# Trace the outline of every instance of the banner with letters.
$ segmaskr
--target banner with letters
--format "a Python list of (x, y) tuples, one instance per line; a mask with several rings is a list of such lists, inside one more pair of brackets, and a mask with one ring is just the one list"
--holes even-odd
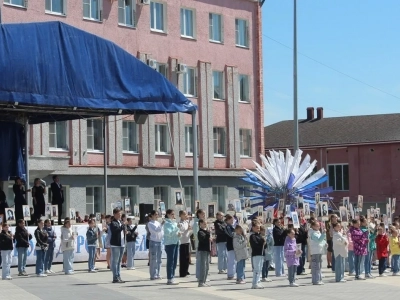
[[(72, 229), (78, 233), (75, 245), (74, 262), (88, 262), (88, 255), (86, 239), (86, 233), (88, 228), (87, 224), (78, 224), (76, 225), (72, 225)], [(136, 248), (135, 259), (148, 259), (148, 251), (146, 248), (146, 234), (145, 225), (138, 225), (138, 236), (136, 242)], [(30, 246), (28, 250), (27, 265), (36, 265), (36, 253), (35, 249), (36, 241), (34, 236), (34, 232), (37, 227), (26, 227), (31, 235)], [(63, 262), (63, 257), (60, 248), (61, 226), (53, 226), (55, 230), (56, 239), (53, 262)], [(12, 261), (12, 265), (15, 266), (18, 264), (18, 254), (14, 243), (14, 248)], [(100, 252), (101, 254), (100, 261), (106, 261), (106, 249), (102, 248)], [(163, 253), (162, 257), (166, 259), (163, 242), (162, 244)], [(103, 241), (103, 245), (105, 245), (106, 235), (105, 233), (102, 237)], [(9, 228), (14, 235), (15, 232), (15, 226)], [(100, 230), (101, 226), (99, 226)]]

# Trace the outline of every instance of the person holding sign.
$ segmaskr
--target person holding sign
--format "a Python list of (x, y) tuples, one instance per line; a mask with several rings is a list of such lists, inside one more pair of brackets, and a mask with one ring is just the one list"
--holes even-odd
[(72, 232), (71, 224), (69, 219), (66, 218), (64, 221), (64, 225), (61, 228), (61, 250), (63, 254), (63, 269), (65, 273), (65, 275), (72, 275), (74, 274), (73, 267), (73, 260), (74, 256), (73, 256), (75, 248), (75, 237), (74, 232)]
[(30, 246), (29, 242), (32, 238), (32, 235), (28, 233), (27, 229), (25, 228), (25, 224), (24, 220), (20, 219), (22, 220), (18, 220), (16, 229), (15, 230), (15, 235), (14, 239), (16, 240), (16, 246), (18, 254), (18, 276), (27, 276), (26, 270), (25, 272), (28, 250), (29, 246)]
[(341, 282), (343, 283), (347, 281), (344, 279), (345, 265), (345, 259), (348, 255), (348, 242), (346, 236), (342, 233), (342, 229), (341, 224), (338, 222), (332, 225), (334, 231), (332, 239), (333, 245), (333, 255), (335, 255), (335, 278), (336, 282)]
[(39, 277), (47, 277), (47, 276), (44, 272), (44, 262), (45, 254), (48, 248), (47, 239), (48, 239), (47, 232), (44, 228), (44, 224), (43, 220), (38, 220), (38, 226), (34, 233), (36, 241), (36, 247), (35, 245), (36, 255), (36, 275)]

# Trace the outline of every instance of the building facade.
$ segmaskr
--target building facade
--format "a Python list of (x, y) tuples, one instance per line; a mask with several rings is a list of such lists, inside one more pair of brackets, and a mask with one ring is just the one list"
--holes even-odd
[[(400, 114), (374, 115), (327, 118), (323, 117), (323, 108), (317, 108), (317, 114), (314, 118), (314, 108), (307, 108), (307, 118), (299, 121), (299, 129), (300, 149), (304, 151), (303, 156), (309, 154), (312, 160), (317, 160), (316, 170), (324, 168), (329, 178), (326, 186), (332, 186), (334, 191), (330, 196), (334, 196), (334, 202), (339, 206), (343, 197), (349, 197), (352, 203), (356, 203), (358, 194), (364, 196), (364, 212), (371, 206), (377, 206), (381, 209), (381, 213), (386, 213), (387, 198), (395, 198), (400, 199), (400, 171), (398, 167), (400, 163), (400, 133), (398, 129), (400, 125)], [(293, 121), (283, 121), (278, 123), (265, 127), (266, 151), (270, 149), (280, 150), (293, 148)], [(396, 208), (396, 214), (400, 213), (400, 209)]]
[[(253, 162), (264, 149), (261, 38), (261, 8), (258, 1), (248, 0), (177, 0), (159, 1), (137, 0), (3, 0), (1, 7), (1, 23), (61, 21), (112, 41), (164, 75), (182, 91), (200, 109), (197, 115), (199, 154), (199, 199), (204, 207), (206, 202), (217, 202), (219, 209), (225, 209), (227, 200), (241, 197), (235, 187), (244, 185), (239, 178), (243, 173), (243, 168), (253, 168)], [(113, 116), (108, 118), (106, 131), (107, 141), (108, 188), (104, 191), (103, 176), (103, 163), (104, 157), (102, 119), (86, 119), (33, 125), (30, 129), (30, 181), (37, 177), (43, 179), (50, 185), (52, 175), (57, 174), (65, 188), (65, 209), (74, 208), (82, 213), (110, 212), (112, 203), (128, 196), (131, 200), (131, 205), (142, 203), (153, 203), (154, 199), (165, 201), (168, 207), (175, 207), (174, 192), (180, 188), (176, 167), (178, 167), (187, 206), (193, 207), (193, 153), (191, 115), (182, 114), (149, 116), (144, 125), (135, 124), (133, 116)], [(10, 183), (5, 183), (3, 187), (8, 188), (8, 200), (11, 205), (13, 197)], [(106, 192), (107, 204), (103, 201)]]

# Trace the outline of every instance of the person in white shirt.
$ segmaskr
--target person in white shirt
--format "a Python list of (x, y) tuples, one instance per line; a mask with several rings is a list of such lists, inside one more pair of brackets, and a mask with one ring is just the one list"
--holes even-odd
[(179, 271), (180, 277), (187, 277), (190, 275), (189, 272), (190, 254), (191, 256), (190, 249), (190, 237), (193, 231), (189, 223), (188, 219), (188, 215), (186, 211), (180, 211), (179, 213), (180, 221), (178, 225), (181, 233), (180, 241), (179, 258)]
[(335, 281), (343, 283), (347, 281), (344, 279), (345, 265), (345, 260), (348, 256), (348, 241), (346, 235), (342, 231), (342, 227), (339, 221), (333, 225), (333, 230), (334, 230), (332, 239), (333, 245), (333, 252), (335, 256)]
[(162, 279), (160, 275), (160, 271), (162, 262), (161, 259), (162, 255), (161, 242), (163, 238), (164, 233), (163, 229), (164, 221), (161, 223), (157, 221), (158, 217), (158, 212), (154, 210), (149, 214), (149, 221), (147, 225), (148, 229), (150, 233), (149, 250), (150, 254), (150, 267), (149, 265), (150, 279), (153, 280), (157, 280)]

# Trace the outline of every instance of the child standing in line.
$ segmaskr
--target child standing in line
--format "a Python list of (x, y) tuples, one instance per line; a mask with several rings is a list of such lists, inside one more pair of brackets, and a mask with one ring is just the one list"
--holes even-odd
[(295, 277), (297, 269), (297, 267), (299, 264), (299, 257), (301, 253), (301, 250), (297, 249), (297, 247), (294, 229), (289, 229), (284, 244), (284, 252), (288, 269), (288, 279), (291, 287), (298, 287), (299, 285), (295, 283)]
[(207, 281), (207, 277), (209, 269), (209, 259), (211, 250), (210, 247), (210, 243), (211, 235), (207, 228), (206, 222), (202, 218), (198, 222), (199, 228), (197, 234), (198, 245), (197, 248), (197, 260), (195, 264), (199, 266), (198, 275), (198, 287), (208, 287)]
[(127, 227), (126, 241), (127, 259), (127, 270), (135, 270), (134, 263), (134, 259), (136, 248), (136, 241), (138, 234), (137, 229), (138, 225), (133, 225), (133, 219), (128, 217), (127, 222), (128, 222)]
[(9, 226), (6, 222), (2, 224), (2, 229), (0, 233), (0, 246), (2, 261), (2, 279), (5, 280), (12, 280), (11, 274), (10, 271), (12, 260), (12, 253), (14, 248), (13, 245), (13, 236), (11, 232), (10, 230), (9, 232)]
[(234, 220), (233, 216), (232, 216), (228, 214), (225, 217), (226, 227), (225, 225), (226, 242), (227, 254), (228, 252), (227, 261), (227, 279), (230, 280), (235, 280), (236, 266), (235, 254), (233, 246), (233, 238), (235, 231), (233, 225)]
[(347, 258), (349, 270), (349, 276), (355, 276), (355, 269), (354, 260), (353, 241), (352, 241), (350, 232), (348, 231), (346, 235), (347, 235), (348, 245), (348, 258)]
[(274, 240), (271, 232), (266, 234), (266, 232), (265, 227), (261, 227), (261, 235), (266, 237), (266, 243), (264, 247), (264, 260), (262, 270), (262, 282), (271, 282), (272, 280), (268, 278), (268, 274), (269, 268), (273, 258), (273, 252)]
[(398, 239), (399, 234), (397, 229), (393, 226), (391, 226), (390, 229), (391, 236), (390, 237), (390, 250), (392, 257), (392, 268), (393, 276), (400, 276), (399, 271), (400, 265), (399, 267), (400, 259), (400, 250), (399, 237)]
[(96, 250), (96, 246), (98, 237), (98, 234), (97, 229), (95, 224), (95, 220), (91, 219), (88, 222), (89, 227), (86, 234), (88, 250), (89, 254), (88, 265), (88, 269), (89, 273), (96, 273), (96, 271), (94, 268)]
[(325, 239), (326, 233), (325, 235), (326, 230), (324, 229), (321, 234), (320, 229), (320, 225), (318, 221), (313, 221), (309, 230), (309, 243), (310, 247), (309, 249), (311, 257), (311, 261), (312, 283), (314, 285), (323, 285), (322, 278), (321, 270), (322, 266), (322, 256), (326, 243)]
[(355, 279), (358, 280), (365, 280), (365, 277), (361, 277), (361, 265), (363, 265), (365, 256), (367, 255), (368, 240), (369, 232), (367, 231), (362, 231), (360, 227), (360, 220), (364, 221), (362, 216), (359, 220), (352, 220), (352, 225), (349, 230), (353, 241), (353, 245), (355, 257), (355, 274), (356, 272)]
[(336, 282), (341, 282), (343, 283), (347, 281), (344, 279), (345, 265), (345, 259), (348, 255), (348, 247), (347, 249), (348, 242), (346, 236), (342, 232), (342, 228), (339, 220), (337, 223), (332, 225), (334, 231), (332, 239), (333, 245), (333, 253), (335, 257), (335, 278)]
[(244, 233), (243, 228), (239, 225), (237, 225), (235, 229), (235, 233), (233, 239), (233, 245), (235, 254), (235, 258), (237, 262), (236, 269), (237, 275), (237, 279), (236, 283), (239, 284), (245, 284), (245, 262), (248, 257), (247, 244), (247, 239)]
[(388, 275), (384, 274), (386, 269), (386, 261), (388, 257), (388, 253), (389, 239), (387, 235), (386, 234), (384, 227), (379, 226), (378, 230), (378, 234), (375, 240), (377, 247), (377, 255), (379, 262), (379, 276), (381, 277), (385, 277)]
[(259, 222), (255, 222), (251, 224), (253, 233), (250, 236), (250, 242), (252, 259), (253, 269), (253, 274), (252, 289), (263, 289), (264, 287), (259, 284), (260, 280), (261, 274), (264, 258), (264, 253), (265, 237), (260, 234), (261, 227)]

